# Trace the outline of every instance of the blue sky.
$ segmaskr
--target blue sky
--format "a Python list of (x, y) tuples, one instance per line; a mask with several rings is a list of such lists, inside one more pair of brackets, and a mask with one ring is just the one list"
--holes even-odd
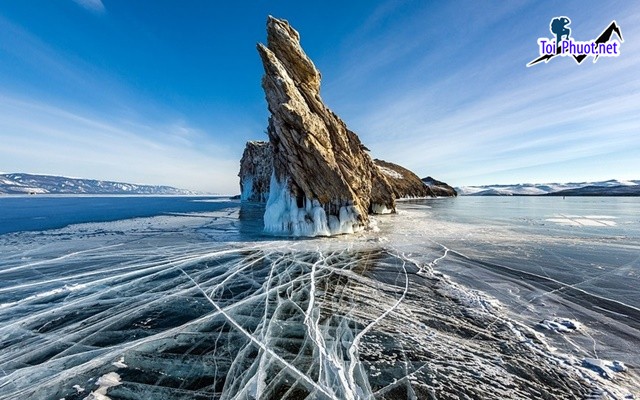
[[(259, 1), (218, 2), (202, 0), (174, 1), (84, 0), (28, 0), (1, 2), (0, 15), (0, 171), (41, 173), (154, 184), (165, 184), (208, 192), (238, 193), (237, 169), (246, 140), (263, 139), (268, 114), (260, 82), (263, 71), (254, 44), (264, 40), (267, 14), (286, 19), (301, 33), (302, 45), (323, 75), (322, 95), (326, 103), (357, 133), (376, 157), (403, 164), (421, 176), (430, 175), (454, 185), (531, 182), (559, 182), (610, 179), (640, 179), (640, 9), (635, 2), (565, 1), (380, 1), (323, 2)], [(579, 64), (568, 58), (558, 58), (530, 68), (524, 66), (538, 55), (537, 37), (550, 37), (549, 21), (560, 14), (571, 18), (572, 36), (577, 40), (592, 40), (615, 18), (624, 36), (620, 57)]]

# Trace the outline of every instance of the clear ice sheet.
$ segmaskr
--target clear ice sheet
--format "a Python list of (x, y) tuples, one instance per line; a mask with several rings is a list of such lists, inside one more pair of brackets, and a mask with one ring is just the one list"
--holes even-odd
[[(78, 225), (54, 231), (14, 233), (0, 237), (0, 398), (86, 399), (102, 396), (113, 399), (258, 399), (589, 398), (622, 398), (638, 391), (636, 365), (625, 360), (627, 371), (612, 371), (613, 361), (595, 361), (615, 350), (606, 348), (607, 333), (596, 324), (610, 322), (612, 310), (602, 315), (563, 296), (563, 286), (547, 289), (543, 284), (527, 283), (495, 267), (497, 258), (508, 268), (509, 260), (521, 260), (521, 251), (541, 250), (563, 238), (560, 233), (540, 236), (530, 232), (517, 232), (499, 223), (467, 225), (436, 216), (446, 199), (403, 205), (399, 215), (377, 217), (379, 231), (346, 236), (297, 240), (262, 235), (261, 208), (250, 205), (208, 214), (157, 217), (108, 223)], [(570, 311), (580, 323), (579, 333), (551, 335), (536, 326), (539, 317)], [(619, 345), (640, 343), (632, 322), (621, 327)], [(548, 266), (547, 279), (562, 281), (565, 271)], [(588, 232), (571, 232), (571, 240), (590, 240)], [(535, 258), (518, 270), (526, 272), (541, 260)], [(589, 335), (602, 342), (581, 341), (579, 335)], [(564, 286), (581, 288), (579, 281)]]

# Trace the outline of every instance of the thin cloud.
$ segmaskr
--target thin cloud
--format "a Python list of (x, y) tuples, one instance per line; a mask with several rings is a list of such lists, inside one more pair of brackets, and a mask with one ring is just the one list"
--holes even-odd
[(78, 110), (64, 109), (28, 100), (0, 95), (0, 141), (6, 144), (0, 147), (0, 162), (4, 171), (9, 164), (14, 172), (44, 172), (57, 175), (72, 176), (146, 184), (163, 184), (206, 192), (235, 193), (239, 190), (237, 176), (228, 173), (238, 168), (237, 156), (227, 148), (205, 143), (204, 139), (198, 137), (200, 131), (178, 122), (181, 129), (189, 131), (201, 143), (197, 145), (175, 132), (174, 124), (166, 126), (144, 122), (102, 120)]
[(104, 13), (106, 10), (104, 5), (101, 0), (73, 0), (75, 3), (88, 10), (95, 13)]
[[(368, 62), (347, 64), (355, 66), (338, 76), (339, 86), (330, 85), (328, 98), (336, 98), (338, 105), (334, 108), (360, 136), (375, 156), (403, 164), (422, 176), (431, 175), (456, 185), (490, 183), (504, 179), (518, 181), (537, 173), (536, 181), (554, 173), (568, 181), (606, 172), (609, 178), (628, 176), (629, 171), (640, 171), (640, 163), (632, 151), (640, 151), (637, 133), (640, 117), (635, 111), (640, 101), (635, 69), (640, 47), (632, 38), (640, 35), (633, 23), (639, 16), (630, 13), (619, 19), (625, 38), (622, 56), (617, 59), (600, 59), (598, 63), (578, 66), (563, 59), (536, 69), (526, 69), (524, 65), (536, 49), (537, 22), (511, 29), (518, 36), (505, 39), (499, 52), (492, 52), (476, 42), (477, 49), (460, 39), (446, 49), (419, 44), (429, 33), (417, 37), (415, 33), (426, 24), (415, 27), (405, 24), (399, 29), (390, 28), (391, 36), (375, 42), (375, 49), (360, 48), (359, 58)], [(485, 25), (469, 26), (455, 20), (452, 25), (467, 26), (470, 39), (479, 37), (481, 31), (495, 36), (510, 27), (502, 24), (500, 31)], [(399, 60), (403, 63), (400, 75), (384, 67), (385, 60)], [(581, 14), (575, 19), (598, 26), (610, 22)], [(407, 58), (403, 48), (396, 43), (419, 42), (412, 56)], [(366, 88), (378, 80), (384, 80), (373, 93)], [(488, 36), (487, 41), (494, 43), (501, 37)], [(606, 163), (610, 169), (603, 172), (599, 166)], [(448, 63), (448, 59), (465, 61), (461, 63)]]

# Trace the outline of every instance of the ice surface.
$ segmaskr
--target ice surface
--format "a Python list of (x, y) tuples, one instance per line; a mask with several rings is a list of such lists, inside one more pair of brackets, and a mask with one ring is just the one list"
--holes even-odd
[(617, 361), (610, 361), (606, 360), (589, 358), (585, 358), (582, 362), (584, 367), (591, 369), (606, 378), (612, 378), (612, 373), (625, 372), (627, 368), (624, 363)]
[[(561, 285), (560, 269), (540, 271), (539, 258), (530, 263), (517, 251), (553, 252), (553, 260), (562, 265), (567, 259), (550, 245), (568, 248), (572, 243), (584, 253), (593, 242), (593, 231), (587, 238), (523, 234), (498, 226), (457, 224), (441, 209), (449, 200), (435, 200), (419, 212), (408, 203), (401, 214), (375, 217), (380, 231), (330, 238), (291, 240), (262, 235), (251, 208), (222, 210), (212, 213), (80, 225), (53, 231), (0, 235), (0, 303), (9, 304), (0, 310), (0, 398), (84, 399), (91, 391), (93, 398), (128, 399), (260, 399), (551, 398), (625, 398), (635, 386), (633, 367), (612, 377), (602, 376), (585, 358), (600, 360), (592, 351), (593, 343), (581, 346), (580, 335), (591, 335), (598, 344), (598, 356), (607, 354), (592, 320), (580, 318), (581, 328), (570, 335), (556, 335), (515, 317), (539, 306), (551, 322), (555, 315), (570, 315), (549, 310), (556, 296), (586, 287), (585, 278)], [(499, 251), (505, 264), (514, 252), (523, 268), (513, 272), (515, 284), (508, 275), (483, 275), (482, 284), (499, 288), (495, 293), (513, 292), (517, 302), (505, 295), (502, 300), (450, 278), (441, 271), (468, 268), (467, 275), (498, 267), (490, 255)], [(615, 310), (626, 315), (625, 335), (634, 336), (632, 307), (620, 303)], [(576, 346), (554, 351), (549, 340), (561, 336), (574, 341)], [(633, 258), (597, 274), (633, 271)], [(613, 310), (611, 304), (584, 291), (576, 292), (595, 305)], [(528, 294), (524, 292), (540, 282), (555, 286)], [(575, 300), (570, 309), (576, 312), (585, 304)], [(436, 211), (444, 215), (444, 221), (426, 215)], [(538, 268), (540, 279), (524, 268)], [(304, 211), (313, 217), (314, 204)], [(633, 246), (627, 239), (621, 247)], [(615, 326), (610, 319), (599, 320)]]
[(546, 221), (552, 222), (563, 225), (578, 226), (615, 226), (616, 222), (611, 220), (616, 218), (615, 217), (609, 216), (584, 216), (584, 217), (577, 215), (561, 215), (557, 216), (554, 216), (554, 218), (547, 218)]

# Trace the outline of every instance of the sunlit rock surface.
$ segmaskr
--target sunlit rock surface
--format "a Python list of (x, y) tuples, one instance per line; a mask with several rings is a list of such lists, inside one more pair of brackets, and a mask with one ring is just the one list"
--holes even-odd
[[(241, 161), (240, 173), (241, 201), (265, 203), (268, 199), (270, 187), (270, 180), (273, 170), (272, 163), (273, 155), (269, 142), (259, 141), (249, 141), (246, 146)], [(433, 197), (448, 197), (455, 196), (455, 191), (445, 183), (428, 178), (424, 178), (433, 186), (433, 190), (415, 174), (402, 166), (375, 158), (374, 162), (379, 172), (386, 176), (387, 182), (391, 185), (394, 196), (398, 199), (403, 199)]]
[(454, 188), (447, 184), (443, 182), (436, 180), (429, 176), (425, 178), (422, 178), (422, 182), (427, 186), (428, 186), (431, 191), (435, 196), (440, 197), (453, 197), (457, 196), (457, 192)]
[(435, 196), (428, 186), (423, 183), (418, 176), (409, 170), (399, 165), (378, 159), (373, 160), (381, 173), (382, 172), (387, 178), (393, 189), (396, 198), (414, 198), (435, 197)]
[(349, 233), (361, 230), (367, 225), (369, 212), (391, 212), (395, 210), (395, 197), (392, 188), (384, 175), (377, 169), (357, 135), (348, 129), (343, 121), (324, 104), (320, 96), (320, 74), (301, 47), (299, 34), (286, 21), (269, 17), (267, 24), (267, 45), (258, 44), (258, 51), (262, 60), (265, 72), (262, 82), (271, 116), (269, 120), (268, 133), (274, 156), (273, 162), (274, 168), (264, 220), (266, 232), (310, 236)]
[(270, 180), (273, 169), (273, 155), (269, 142), (259, 141), (249, 141), (247, 143), (240, 162), (240, 171), (238, 175), (240, 177), (241, 201), (260, 202), (266, 202), (268, 198)]

